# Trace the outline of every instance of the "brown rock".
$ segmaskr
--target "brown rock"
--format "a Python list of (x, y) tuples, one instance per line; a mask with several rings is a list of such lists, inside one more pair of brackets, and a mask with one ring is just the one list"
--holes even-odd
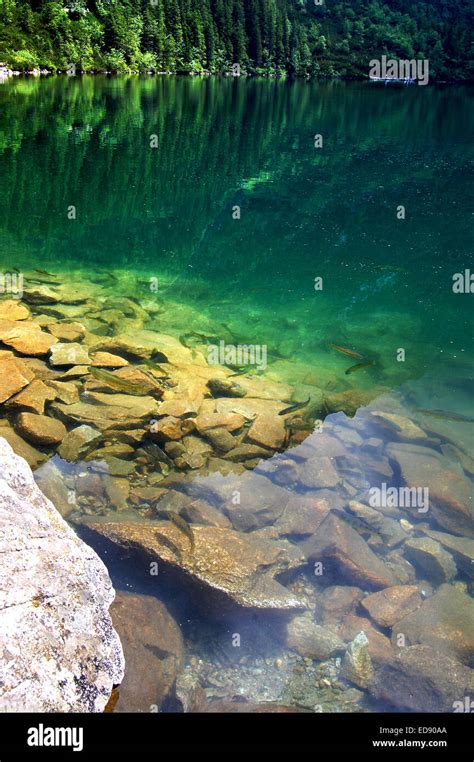
[(72, 404), (79, 401), (79, 390), (75, 383), (71, 382), (66, 382), (51, 380), (47, 380), (47, 386), (54, 390), (54, 397), (67, 404)]
[(0, 301), (0, 321), (6, 320), (11, 321), (19, 321), (27, 319), (30, 317), (30, 310), (18, 300), (14, 299)]
[[(390, 444), (387, 448), (389, 455), (397, 462), (404, 480), (409, 488), (422, 487), (429, 489), (429, 512), (435, 519), (440, 526), (456, 534), (464, 536), (474, 537), (474, 509), (472, 503), (472, 491), (470, 482), (465, 476), (462, 469), (430, 448), (404, 444)], [(414, 512), (418, 517), (423, 514), (417, 513), (415, 507)]]
[(382, 427), (389, 430), (393, 434), (394, 432), (399, 439), (407, 441), (421, 441), (427, 439), (427, 435), (425, 431), (418, 426), (410, 419), (404, 416), (383, 411), (373, 410), (369, 413)]
[[(90, 424), (103, 431), (110, 429), (133, 429), (140, 428), (140, 424), (145, 420), (150, 420), (156, 411), (156, 400), (150, 397), (139, 397), (128, 395), (128, 406), (122, 406), (118, 404), (103, 405), (97, 404), (90, 404), (82, 401), (71, 405), (55, 402), (51, 408), (61, 419), (71, 423), (82, 424)], [(126, 397), (126, 395), (103, 395), (109, 397)]]
[(159, 416), (168, 416), (176, 418), (180, 418), (197, 413), (198, 407), (194, 402), (186, 400), (174, 399), (167, 399), (162, 402), (159, 408)]
[(278, 530), (280, 535), (312, 535), (317, 530), (328, 513), (330, 509), (329, 503), (325, 500), (294, 494), (289, 499), (285, 509), (276, 522), (275, 526)]
[(464, 695), (474, 695), (474, 672), (455, 659), (426, 645), (416, 645), (408, 648), (403, 648), (397, 658), (387, 662), (377, 669), (374, 677), (369, 686), (370, 692), (377, 698), (399, 708), (419, 712), (453, 712), (457, 702), (463, 702)]
[(212, 592), (221, 603), (225, 601), (244, 607), (271, 610), (292, 610), (305, 608), (304, 603), (275, 580), (273, 576), (300, 565), (300, 557), (296, 555), (291, 556), (276, 543), (265, 540), (252, 539), (244, 534), (227, 529), (207, 526), (193, 526), (194, 548), (185, 534), (171, 522), (144, 521), (132, 523), (112, 522), (105, 518), (83, 520), (92, 530), (106, 537), (117, 544), (143, 552), (146, 556), (173, 568), (189, 581), (193, 581), (206, 590), (206, 601)]
[(318, 597), (317, 606), (318, 619), (325, 625), (331, 625), (340, 624), (348, 615), (354, 611), (359, 601), (363, 596), (363, 592), (359, 587), (345, 586), (330, 586), (324, 590), (322, 594)]
[(299, 478), (300, 483), (305, 487), (312, 489), (334, 488), (341, 483), (341, 479), (334, 467), (330, 457), (314, 457), (305, 461), (300, 471)]
[(26, 460), (31, 468), (33, 470), (37, 469), (39, 465), (47, 459), (46, 455), (40, 452), (31, 446), (9, 426), (0, 426), (0, 437), (4, 438), (10, 445), (16, 454), (20, 456)]
[(68, 343), (56, 343), (55, 346), (51, 347), (50, 359), (50, 363), (53, 367), (62, 366), (90, 365), (90, 359), (87, 348), (78, 343), (72, 342)]
[(339, 636), (346, 641), (352, 641), (362, 631), (368, 640), (367, 648), (373, 664), (383, 663), (393, 658), (395, 653), (389, 638), (378, 630), (369, 619), (352, 614), (349, 614), (338, 631)]
[(239, 445), (226, 453), (226, 459), (231, 461), (237, 463), (255, 460), (258, 464), (259, 459), (266, 458), (273, 456), (273, 452), (258, 446), (244, 443), (244, 444)]
[(273, 415), (267, 415), (259, 414), (254, 420), (247, 434), (247, 439), (256, 444), (267, 448), (277, 450), (283, 447), (287, 433), (285, 427), (283, 418)]
[(432, 539), (426, 537), (408, 540), (404, 546), (404, 553), (406, 558), (418, 568), (422, 570), (424, 578), (437, 584), (451, 581), (457, 574), (457, 568), (453, 558), (439, 543)]
[(18, 432), (28, 440), (34, 444), (47, 445), (52, 445), (59, 444), (63, 439), (67, 432), (66, 428), (62, 422), (50, 417), (25, 412), (20, 414), (16, 421), (16, 425)]
[(397, 582), (392, 573), (382, 561), (370, 549), (366, 542), (344, 521), (329, 513), (313, 536), (307, 539), (301, 546), (309, 561), (314, 562), (322, 561), (329, 562), (336, 572), (340, 574), (349, 581), (364, 588), (378, 589), (393, 586)]
[(154, 439), (159, 442), (164, 442), (172, 440), (180, 440), (185, 434), (190, 432), (194, 427), (194, 422), (190, 419), (186, 419), (182, 420), (171, 416), (166, 416), (153, 423), (150, 428), (150, 433)]
[(110, 368), (116, 368), (125, 367), (129, 365), (128, 361), (118, 355), (114, 355), (108, 352), (96, 352), (91, 354), (91, 366), (95, 367)]
[(52, 346), (57, 343), (57, 339), (49, 334), (42, 331), (40, 327), (36, 323), (29, 321), (16, 322), (7, 320), (0, 320), (0, 341), (15, 350), (21, 354), (32, 356), (37, 356), (46, 355)]
[(230, 432), (239, 430), (244, 425), (245, 421), (243, 416), (237, 413), (201, 413), (201, 411), (195, 420), (196, 427), (200, 434), (206, 434), (210, 429), (223, 428)]
[(48, 331), (60, 341), (63, 342), (76, 342), (83, 339), (85, 335), (85, 327), (80, 323), (60, 323), (56, 322), (47, 326)]
[(445, 533), (429, 530), (425, 530), (426, 534), (433, 539), (449, 550), (458, 566), (466, 575), (474, 579), (474, 540)]
[(20, 359), (6, 356), (0, 358), (0, 403), (8, 399), (25, 387), (34, 379), (34, 375), (28, 367), (25, 362)]
[(180, 628), (165, 606), (154, 597), (121, 592), (116, 592), (116, 598), (110, 609), (113, 625), (119, 635), (125, 655), (125, 675), (119, 689), (119, 699), (115, 712), (140, 712), (147, 713), (160, 710), (164, 701), (173, 689), (177, 675), (182, 669), (184, 661), (184, 646)]
[(470, 666), (474, 663), (474, 601), (467, 595), (451, 585), (443, 584), (432, 597), (427, 599), (420, 608), (397, 622), (394, 626), (392, 633), (392, 642), (397, 643), (398, 635), (403, 633), (407, 645), (424, 644), (444, 652)]
[(79, 460), (90, 452), (102, 437), (101, 433), (95, 429), (86, 425), (82, 425), (70, 431), (65, 435), (61, 444), (58, 450), (60, 457), (70, 462), (74, 462)]
[(398, 621), (405, 616), (411, 613), (421, 606), (423, 600), (416, 586), (394, 586), (370, 595), (362, 599), (361, 605), (378, 625), (385, 628), (390, 628)]
[(27, 411), (39, 414), (43, 414), (46, 403), (56, 399), (56, 394), (54, 390), (40, 380), (33, 380), (27, 387), (6, 402), (5, 407), (18, 408)]
[(315, 624), (311, 618), (311, 613), (295, 617), (287, 626), (287, 645), (303, 657), (319, 660), (325, 660), (338, 653), (344, 652), (344, 643), (333, 631), (328, 628)]
[(129, 507), (128, 502), (130, 494), (130, 484), (128, 480), (120, 477), (108, 476), (105, 480), (105, 492), (109, 502), (110, 507), (114, 510), (119, 512), (127, 510)]
[(374, 674), (371, 657), (369, 651), (369, 641), (364, 631), (360, 631), (354, 638), (350, 644), (344, 656), (342, 663), (342, 673), (345, 678), (360, 688), (366, 689), (371, 681)]

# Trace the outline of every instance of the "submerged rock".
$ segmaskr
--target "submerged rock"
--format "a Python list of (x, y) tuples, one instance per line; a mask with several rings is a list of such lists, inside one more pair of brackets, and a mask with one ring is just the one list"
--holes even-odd
[(0, 437), (4, 438), (9, 444), (15, 453), (24, 459), (32, 469), (35, 469), (48, 458), (46, 455), (30, 445), (10, 427), (10, 425), (0, 427)]
[(342, 662), (342, 673), (345, 678), (360, 688), (367, 688), (373, 677), (373, 668), (368, 646), (369, 641), (365, 633), (362, 631), (355, 636), (354, 640), (350, 643)]
[(117, 634), (113, 629), (108, 609), (114, 597), (114, 591), (105, 566), (92, 549), (79, 539), (37, 487), (27, 464), (13, 452), (4, 439), (0, 438), (0, 549), (2, 560), (0, 571), (0, 639), (3, 649), (0, 659), (0, 711), (12, 712), (100, 712), (104, 710), (114, 685), (121, 683), (124, 669), (123, 653)]
[(44, 412), (45, 404), (55, 400), (57, 395), (54, 389), (40, 380), (36, 379), (16, 395), (8, 400), (4, 406), (8, 408), (15, 408), (42, 415)]
[(125, 674), (119, 689), (119, 697), (114, 712), (142, 712), (147, 713), (159, 711), (174, 687), (177, 675), (183, 667), (184, 657), (184, 645), (180, 628), (164, 604), (153, 597), (119, 591), (110, 609), (113, 625), (119, 635), (125, 655)]
[(287, 626), (287, 645), (303, 657), (319, 660), (325, 660), (335, 655), (344, 651), (344, 642), (330, 629), (314, 623), (310, 613), (295, 617)]
[(465, 696), (472, 696), (474, 692), (474, 671), (465, 666), (455, 659), (427, 645), (415, 645), (407, 648), (403, 648), (397, 658), (385, 663), (377, 670), (369, 686), (370, 692), (377, 698), (399, 708), (419, 712), (453, 712), (457, 702), (463, 702)]
[(60, 341), (63, 342), (76, 342), (83, 339), (85, 335), (85, 327), (80, 323), (60, 323), (56, 322), (47, 326), (48, 331)]
[(94, 428), (86, 425), (82, 425), (73, 429), (66, 434), (58, 450), (60, 456), (67, 461), (72, 462), (78, 461), (94, 449), (95, 445), (102, 439), (102, 434)]
[(334, 571), (339, 574), (350, 583), (373, 589), (378, 589), (392, 586), (397, 583), (392, 571), (371, 550), (366, 542), (344, 521), (330, 513), (324, 520), (315, 534), (303, 542), (301, 546), (310, 562), (328, 562), (334, 567)]
[(306, 608), (304, 603), (274, 579), (274, 575), (301, 565), (302, 559), (295, 553), (292, 558), (275, 542), (251, 538), (246, 535), (229, 529), (205, 526), (192, 526), (194, 549), (185, 534), (173, 524), (151, 521), (129, 523), (95, 519), (84, 519), (83, 523), (99, 534), (120, 545), (141, 551), (148, 557), (173, 568), (188, 579), (219, 598), (243, 607), (271, 610), (294, 610)]
[(90, 365), (90, 359), (87, 348), (78, 343), (72, 342), (70, 343), (58, 343), (51, 347), (50, 359), (50, 363), (53, 367), (62, 366)]
[(425, 533), (431, 538), (440, 543), (443, 547), (447, 548), (455, 560), (459, 568), (470, 578), (474, 579), (474, 540), (464, 537), (460, 537), (445, 533), (425, 529)]
[(397, 644), (399, 634), (404, 635), (407, 645), (413, 645), (418, 644), (429, 645), (438, 650), (444, 652), (470, 666), (474, 665), (474, 602), (472, 598), (451, 585), (443, 583), (432, 597), (427, 599), (420, 608), (400, 620), (394, 625), (392, 633), (392, 643)]
[(53, 346), (57, 343), (57, 339), (48, 333), (42, 331), (39, 325), (31, 321), (27, 321), (17, 322), (5, 320), (0, 320), (0, 341), (6, 345), (11, 347), (20, 354), (32, 356), (39, 356), (46, 355)]
[(346, 616), (354, 611), (358, 603), (363, 596), (363, 592), (360, 588), (351, 586), (340, 586), (336, 585), (326, 588), (320, 596), (318, 596), (316, 609), (318, 618), (323, 624), (328, 625), (340, 624), (346, 617)]
[(55, 445), (61, 442), (67, 433), (67, 429), (61, 421), (47, 416), (24, 412), (19, 415), (16, 421), (16, 426), (20, 434), (34, 444), (45, 445)]
[(379, 592), (369, 595), (362, 599), (361, 605), (368, 613), (373, 620), (382, 627), (389, 628), (402, 618), (411, 613), (421, 606), (423, 600), (416, 586), (407, 586), (397, 586), (391, 587)]
[(457, 574), (457, 568), (452, 556), (437, 542), (434, 539), (426, 538), (409, 539), (404, 546), (404, 553), (407, 559), (420, 569), (428, 580), (436, 584), (451, 581)]
[(18, 321), (28, 319), (30, 316), (30, 310), (17, 299), (11, 299), (0, 301), (0, 321), (6, 320), (13, 321)]
[(9, 356), (4, 356), (0, 358), (0, 403), (4, 402), (20, 391), (26, 386), (35, 378), (35, 374), (30, 370), (27, 364), (23, 360)]

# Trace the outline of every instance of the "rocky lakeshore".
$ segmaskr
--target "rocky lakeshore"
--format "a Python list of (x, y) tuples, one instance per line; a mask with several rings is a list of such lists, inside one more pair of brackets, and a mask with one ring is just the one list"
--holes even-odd
[[(239, 339), (228, 330), (187, 311), (184, 326), (150, 291), (140, 299), (110, 294), (110, 273), (73, 283), (60, 275), (27, 273), (23, 297), (0, 300), (0, 437), (34, 469), (35, 481), (65, 519), (109, 553), (116, 553), (123, 568), (132, 569), (150, 582), (148, 593), (119, 592), (110, 612), (125, 652), (126, 673), (115, 700), (115, 711), (396, 711), (451, 711), (474, 691), (474, 613), (473, 592), (474, 528), (472, 498), (474, 455), (471, 422), (423, 409), (415, 383), (403, 394), (378, 386), (364, 390), (344, 384), (332, 385), (324, 371), (293, 380), (271, 365), (265, 374), (239, 373), (239, 368), (208, 365), (206, 349), (211, 341)], [(190, 624), (171, 598), (188, 597), (199, 614)], [(308, 407), (280, 414), (310, 396)], [(416, 501), (420, 489), (430, 498)]]

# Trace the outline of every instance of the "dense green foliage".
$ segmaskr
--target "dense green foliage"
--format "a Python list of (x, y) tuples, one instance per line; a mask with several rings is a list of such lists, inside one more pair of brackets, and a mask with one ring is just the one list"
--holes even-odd
[(318, 6), (315, 0), (61, 0), (1, 0), (0, 21), (0, 60), (22, 70), (40, 67), (64, 69), (73, 63), (80, 69), (105, 69), (120, 72), (147, 70), (216, 73), (230, 71), (233, 64), (238, 63), (242, 72), (332, 76), (367, 75), (370, 59), (384, 54), (405, 58), (429, 58), (432, 75), (442, 78), (473, 79), (471, 30), (473, 25), (473, 0), (325, 0)]

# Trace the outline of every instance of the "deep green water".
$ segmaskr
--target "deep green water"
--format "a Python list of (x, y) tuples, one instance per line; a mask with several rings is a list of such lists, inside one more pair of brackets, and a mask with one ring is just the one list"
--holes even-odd
[[(452, 275), (467, 268), (472, 260), (472, 146), (468, 135), (473, 113), (472, 87), (381, 88), (363, 83), (326, 83), (208, 80), (186, 78), (112, 79), (88, 77), (9, 81), (0, 86), (0, 244), (2, 269), (37, 267), (56, 270), (81, 269), (86, 277), (96, 268), (124, 269), (143, 277), (140, 285), (130, 284), (130, 296), (143, 296), (149, 276), (158, 278), (160, 298), (196, 306), (201, 316), (226, 323), (238, 339), (267, 345), (270, 359), (302, 360), (325, 381), (343, 376), (348, 360), (328, 350), (328, 343), (345, 344), (378, 359), (378, 366), (351, 377), (351, 383), (390, 385), (446, 364), (449, 372), (472, 357), (469, 295), (452, 294)], [(394, 358), (399, 346), (407, 351), (404, 364)], [(396, 219), (399, 204), (406, 208), (406, 220)], [(314, 290), (314, 278), (323, 277), (323, 291)], [(316, 133), (323, 136), (323, 148), (313, 145)], [(70, 205), (76, 207), (76, 220), (67, 219)], [(241, 208), (241, 219), (232, 219), (234, 206)], [(153, 135), (158, 148), (149, 147)]]

